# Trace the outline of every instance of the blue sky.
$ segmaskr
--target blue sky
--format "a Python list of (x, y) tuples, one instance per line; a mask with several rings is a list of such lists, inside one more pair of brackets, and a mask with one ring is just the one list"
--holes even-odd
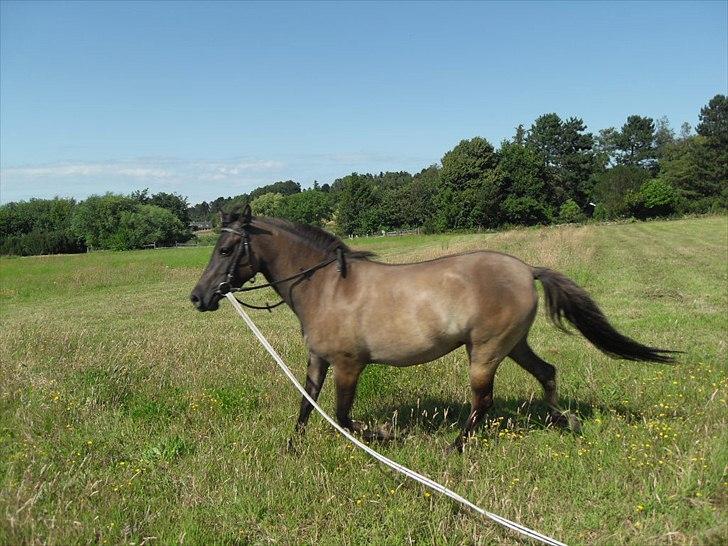
[(189, 197), (191, 203), (244, 192), (262, 184), (290, 178), (309, 186), (315, 179), (326, 183), (353, 171), (418, 170), (437, 161), (461, 139), (480, 135), (497, 144), (523, 122), (527, 127), (538, 115), (549, 112), (582, 117), (592, 131), (622, 123), (630, 113), (669, 118), (676, 129), (685, 120), (695, 125), (700, 108), (715, 94), (728, 92), (728, 2), (594, 3), (378, 3), (10, 2), (0, 3), (0, 202), (57, 195), (80, 197), (107, 191), (124, 192), (149, 187), (151, 191), (174, 191)]

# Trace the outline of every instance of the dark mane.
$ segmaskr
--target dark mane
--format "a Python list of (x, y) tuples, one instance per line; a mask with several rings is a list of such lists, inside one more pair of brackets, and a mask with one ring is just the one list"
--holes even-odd
[(338, 247), (342, 248), (349, 259), (368, 259), (376, 254), (369, 251), (357, 251), (353, 250), (335, 235), (318, 227), (299, 223), (279, 218), (269, 217), (255, 217), (255, 219), (260, 220), (299, 237), (304, 240), (311, 246), (323, 252), (328, 256), (333, 255)]

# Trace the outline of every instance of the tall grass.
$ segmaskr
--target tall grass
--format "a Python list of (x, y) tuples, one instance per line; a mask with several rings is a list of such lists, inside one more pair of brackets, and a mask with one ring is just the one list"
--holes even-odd
[[(210, 247), (11, 259), (0, 259), (0, 543), (201, 544), (221, 543), (348, 544), (380, 543), (513, 544), (518, 538), (385, 470), (341, 441), (315, 415), (295, 455), (284, 450), (299, 406), (296, 393), (224, 302), (217, 313), (197, 314), (186, 298), (209, 257)], [(497, 374), (495, 405), (483, 427), (462, 456), (443, 453), (468, 411), (467, 358), (459, 350), (429, 365), (403, 369), (372, 365), (364, 372), (353, 416), (396, 428), (397, 440), (378, 447), (388, 456), (438, 480), (482, 506), (572, 544), (721, 544), (728, 541), (728, 457), (726, 339), (728, 225), (725, 216), (643, 224), (526, 229), (495, 234), (405, 237), (354, 241), (356, 247), (375, 249), (385, 261), (411, 261), (463, 250), (487, 248), (513, 253), (531, 263), (560, 269), (588, 289), (613, 322), (625, 333), (645, 343), (686, 351), (675, 366), (612, 361), (577, 336), (563, 336), (539, 316), (530, 340), (538, 353), (558, 367), (561, 401), (582, 416), (584, 432), (578, 437), (547, 426), (538, 383), (509, 360)], [(288, 309), (254, 315), (254, 320), (300, 377), (304, 374), (306, 353), (295, 317)], [(324, 408), (333, 408), (332, 387), (327, 383), (320, 399)], [(259, 294), (255, 302), (272, 301), (271, 294)]]

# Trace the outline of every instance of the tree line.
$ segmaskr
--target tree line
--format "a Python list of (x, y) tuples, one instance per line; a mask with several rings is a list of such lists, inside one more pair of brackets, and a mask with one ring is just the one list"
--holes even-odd
[(148, 245), (169, 245), (190, 239), (192, 235), (189, 225), (188, 204), (186, 198), (176, 194), (160, 192), (151, 196), (147, 189), (124, 196), (115, 194), (94, 195), (80, 202), (68, 198), (40, 199), (9, 203), (0, 207), (0, 254), (29, 255), (83, 252), (89, 249), (125, 250), (144, 247)]
[(696, 130), (685, 122), (677, 134), (665, 117), (659, 120), (631, 114), (619, 128), (611, 127), (591, 134), (581, 118), (562, 118), (553, 112), (538, 117), (528, 129), (519, 124), (512, 138), (503, 141), (497, 149), (483, 137), (463, 140), (443, 156), (439, 165), (432, 165), (413, 175), (405, 171), (370, 174), (353, 173), (330, 183), (304, 190), (294, 181), (278, 182), (240, 195), (197, 204), (189, 209), (192, 219), (214, 221), (217, 212), (249, 202), (255, 213), (283, 217), (311, 224), (324, 225), (343, 235), (362, 235), (387, 230), (421, 227), (430, 232), (464, 229), (493, 228), (509, 225), (527, 225), (584, 221), (588, 217), (603, 220), (627, 217), (644, 218), (725, 210), (728, 206), (728, 98), (718, 94), (701, 109)]
[(185, 197), (164, 192), (152, 195), (146, 190), (126, 196), (109, 194), (91, 197), (78, 203), (71, 199), (33, 200), (0, 206), (0, 254), (30, 254), (83, 251), (86, 247), (116, 249), (140, 248), (148, 244), (170, 244), (191, 238), (190, 224), (215, 225), (219, 212), (250, 203), (255, 214), (274, 216), (326, 227), (342, 235), (363, 235), (389, 230), (419, 227), (432, 232), (585, 221), (589, 216), (599, 220), (633, 217), (641, 219), (690, 213), (718, 212), (728, 208), (728, 97), (716, 94), (701, 110), (695, 131), (685, 122), (677, 133), (665, 117), (659, 120), (632, 114), (621, 125), (590, 133), (581, 118), (562, 118), (553, 112), (538, 117), (528, 129), (519, 124), (513, 136), (495, 147), (482, 136), (463, 140), (441, 158), (441, 162), (413, 174), (406, 172), (355, 173), (305, 190), (294, 180), (275, 182), (246, 193), (189, 206)]

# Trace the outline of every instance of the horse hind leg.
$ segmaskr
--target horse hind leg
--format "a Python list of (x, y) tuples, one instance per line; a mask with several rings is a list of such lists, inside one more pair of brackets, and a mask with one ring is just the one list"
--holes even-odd
[(581, 424), (576, 416), (559, 408), (556, 381), (556, 371), (555, 367), (542, 359), (531, 349), (524, 337), (514, 348), (509, 355), (515, 362), (535, 377), (540, 383), (544, 390), (544, 401), (550, 410), (552, 420), (557, 424), (578, 433), (581, 429)]

